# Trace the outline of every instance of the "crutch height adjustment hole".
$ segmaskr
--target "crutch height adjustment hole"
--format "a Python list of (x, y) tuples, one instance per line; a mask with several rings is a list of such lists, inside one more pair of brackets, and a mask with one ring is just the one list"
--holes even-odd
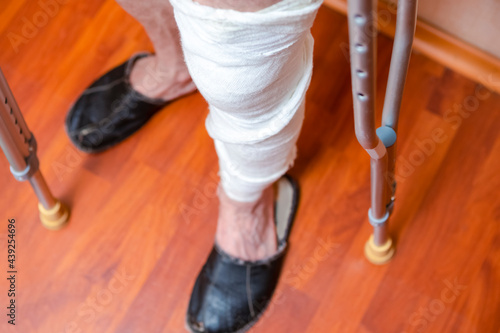
[(367, 73), (364, 71), (359, 69), (357, 70), (356, 71), (356, 75), (360, 78), (365, 78), (367, 77)]
[(354, 17), (354, 21), (357, 25), (361, 25), (360, 26), (365, 24), (366, 22), (366, 18), (361, 15), (357, 14)]
[(355, 50), (359, 53), (363, 53), (367, 51), (367, 47), (365, 45), (358, 43), (356, 44), (355, 45)]
[(365, 94), (361, 93), (358, 93), (357, 96), (360, 101), (366, 101), (368, 98)]

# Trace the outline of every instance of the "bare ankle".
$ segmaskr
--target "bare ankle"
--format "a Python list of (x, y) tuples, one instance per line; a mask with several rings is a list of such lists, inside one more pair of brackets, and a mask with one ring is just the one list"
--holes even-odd
[(266, 189), (260, 199), (255, 202), (240, 202), (233, 200), (221, 189), (219, 196), (220, 200), (220, 206), (218, 224), (216, 235), (216, 241), (223, 250), (236, 257), (246, 260), (256, 260), (268, 257), (275, 253), (277, 249), (276, 233), (274, 221), (273, 188)]
[(188, 93), (193, 92), (196, 88), (184, 63), (178, 64), (162, 64), (155, 54), (141, 59), (135, 63), (130, 76), (130, 82), (134, 89), (144, 95), (151, 98), (157, 98), (167, 100), (172, 100)]

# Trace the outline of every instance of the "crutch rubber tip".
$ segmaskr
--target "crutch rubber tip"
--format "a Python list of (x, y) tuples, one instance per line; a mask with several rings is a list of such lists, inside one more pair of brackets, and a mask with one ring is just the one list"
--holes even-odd
[(63, 227), (67, 222), (69, 218), (69, 209), (59, 201), (57, 201), (56, 205), (50, 209), (46, 209), (40, 202), (38, 206), (40, 213), (40, 218), (43, 226), (51, 230), (57, 230)]
[(373, 235), (371, 235), (369, 239), (365, 245), (365, 255), (368, 260), (372, 263), (377, 265), (381, 265), (386, 263), (391, 260), (395, 252), (395, 249), (392, 242), (393, 241), (389, 238), (384, 245), (378, 246), (375, 244)]

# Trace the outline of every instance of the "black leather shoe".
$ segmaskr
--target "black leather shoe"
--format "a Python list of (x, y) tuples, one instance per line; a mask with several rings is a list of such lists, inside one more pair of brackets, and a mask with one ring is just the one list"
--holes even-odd
[(275, 205), (275, 214), (278, 242), (278, 251), (272, 257), (257, 261), (246, 261), (235, 258), (226, 253), (215, 244), (195, 283), (191, 296), (186, 319), (188, 329), (194, 333), (240, 333), (245, 332), (256, 323), (269, 303), (277, 284), (285, 255), (289, 233), (294, 220), (297, 207), (299, 190), (296, 182), (290, 176), (284, 176), (278, 181), (277, 198)]
[(141, 53), (133, 56), (126, 62), (110, 71), (101, 77), (85, 90), (68, 113), (65, 124), (68, 135), (77, 148), (85, 152), (94, 153), (102, 151), (115, 145), (127, 138), (142, 126), (157, 112), (166, 106), (169, 102), (159, 99), (149, 98), (134, 90), (131, 85), (129, 79), (134, 64), (138, 59), (151, 55), (147, 53)]

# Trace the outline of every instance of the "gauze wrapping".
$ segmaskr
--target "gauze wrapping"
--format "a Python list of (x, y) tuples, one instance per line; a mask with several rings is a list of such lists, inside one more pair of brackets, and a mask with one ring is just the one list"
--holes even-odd
[(293, 162), (296, 152), (295, 146), (303, 120), (305, 94), (311, 80), (313, 41), (310, 30), (322, 0), (284, 0), (259, 12), (241, 12), (204, 6), (189, 0), (171, 0), (179, 29), (186, 62), (191, 75), (200, 92), (208, 102), (210, 111), (206, 121), (207, 132), (214, 140), (220, 163), (220, 171), (222, 186), (229, 197), (238, 201), (253, 201), (259, 198), (263, 190), (286, 172)]

